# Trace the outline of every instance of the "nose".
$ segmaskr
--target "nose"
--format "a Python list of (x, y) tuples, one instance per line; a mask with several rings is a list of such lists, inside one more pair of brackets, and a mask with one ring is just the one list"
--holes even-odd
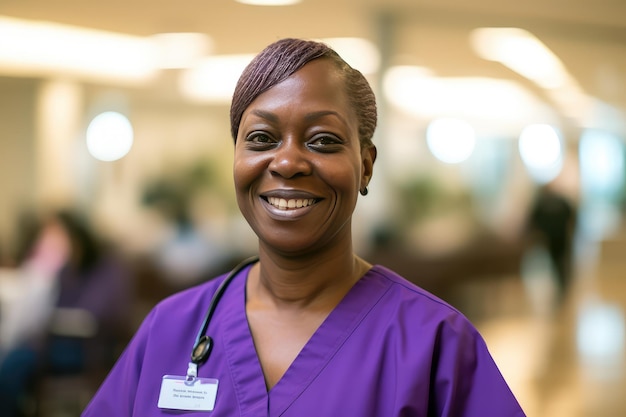
[(307, 150), (304, 144), (297, 140), (291, 139), (283, 141), (276, 149), (268, 168), (273, 175), (278, 175), (284, 178), (291, 178), (299, 176), (309, 175), (311, 171), (310, 151)]

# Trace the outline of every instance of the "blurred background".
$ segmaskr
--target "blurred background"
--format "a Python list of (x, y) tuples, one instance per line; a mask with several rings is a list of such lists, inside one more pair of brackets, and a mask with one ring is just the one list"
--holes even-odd
[[(369, 195), (359, 201), (354, 222), (357, 251), (372, 263), (382, 263), (457, 307), (481, 329), (500, 368), (529, 417), (614, 417), (626, 415), (625, 318), (626, 301), (626, 3), (620, 0), (528, 0), (522, 3), (487, 0), (304, 0), (268, 6), (227, 0), (185, 1), (0, 0), (0, 404), (6, 416), (77, 416), (150, 308), (163, 297), (221, 273), (256, 250), (256, 241), (236, 208), (231, 176), (233, 146), (228, 123), (229, 100), (238, 75), (254, 53), (283, 36), (325, 40), (368, 77), (377, 94), (380, 116), (375, 142), (380, 151)], [(4, 411), (11, 400), (17, 411)]]

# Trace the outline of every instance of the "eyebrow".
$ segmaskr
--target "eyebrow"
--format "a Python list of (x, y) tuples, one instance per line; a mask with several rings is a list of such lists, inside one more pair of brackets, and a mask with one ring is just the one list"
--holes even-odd
[[(348, 125), (347, 120), (338, 113), (338, 112), (330, 110), (322, 110), (320, 111), (312, 112), (305, 115), (305, 120), (310, 121), (327, 116), (335, 116), (345, 124)], [(278, 118), (276, 114), (263, 110), (255, 109), (250, 112), (257, 116), (265, 119), (271, 122), (278, 122)]]
[(276, 122), (278, 121), (278, 117), (273, 113), (262, 110), (256, 109), (255, 109), (250, 112), (254, 115), (270, 121), (272, 122)]
[(313, 112), (306, 115), (305, 118), (307, 121), (311, 121), (329, 115), (337, 117), (340, 120), (345, 124), (347, 124), (347, 122), (338, 112), (329, 110), (323, 110), (321, 111)]

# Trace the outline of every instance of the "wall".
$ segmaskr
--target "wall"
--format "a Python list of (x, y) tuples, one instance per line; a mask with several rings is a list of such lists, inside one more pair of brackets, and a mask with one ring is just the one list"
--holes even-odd
[(0, 77), (0, 225), (0, 257), (7, 256), (7, 252), (15, 233), (15, 219), (24, 206), (30, 206), (34, 200), (35, 162), (35, 155), (33, 151), (35, 140), (35, 106), (38, 82), (30, 79)]

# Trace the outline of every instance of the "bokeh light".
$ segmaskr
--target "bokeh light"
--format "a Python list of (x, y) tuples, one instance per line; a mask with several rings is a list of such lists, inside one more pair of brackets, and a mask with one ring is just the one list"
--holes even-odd
[(545, 124), (534, 124), (526, 127), (519, 136), (519, 148), (520, 156), (531, 176), (539, 183), (546, 183), (552, 180), (560, 173), (563, 163), (563, 151), (559, 135), (556, 130), (552, 126)]
[(443, 162), (452, 164), (463, 162), (471, 156), (475, 146), (475, 134), (474, 130), (470, 124), (462, 120), (450, 118), (439, 118), (431, 122), (427, 129), (426, 137), (428, 146), (430, 150), (436, 158)]
[(586, 131), (581, 135), (580, 144), (580, 157), (581, 169), (583, 173), (583, 186), (586, 192), (593, 194), (610, 194), (618, 192), (624, 185), (624, 146), (620, 139), (610, 133), (591, 129)]
[(115, 161), (125, 156), (131, 149), (134, 138), (134, 134), (132, 126), (127, 117), (118, 112), (108, 111), (97, 115), (90, 123), (86, 132), (86, 140), (89, 153), (95, 158), (102, 161)]

